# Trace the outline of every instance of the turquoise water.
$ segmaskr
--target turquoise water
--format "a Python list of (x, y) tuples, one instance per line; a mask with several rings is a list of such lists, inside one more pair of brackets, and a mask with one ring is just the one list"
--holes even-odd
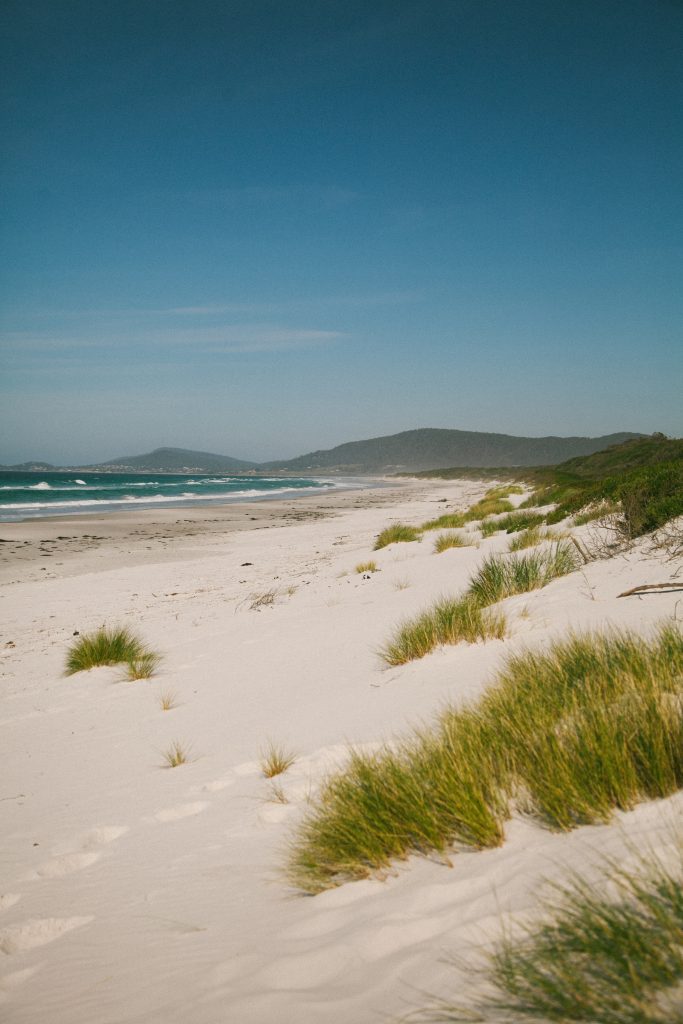
[(321, 492), (343, 486), (342, 482), (305, 478), (243, 477), (219, 474), (143, 474), (51, 472), (29, 472), (0, 471), (0, 522), (48, 516), (118, 511), (136, 508), (176, 507), (261, 499)]

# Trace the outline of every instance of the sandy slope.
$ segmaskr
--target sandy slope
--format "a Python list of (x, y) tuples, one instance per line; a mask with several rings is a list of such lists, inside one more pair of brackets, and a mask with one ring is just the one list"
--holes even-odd
[[(389, 1020), (425, 1002), (422, 992), (467, 996), (477, 982), (467, 970), (443, 963), (450, 954), (470, 957), (499, 934), (504, 916), (525, 921), (535, 906), (542, 879), (565, 878), (570, 867), (594, 874), (604, 854), (630, 858), (637, 849), (665, 847), (683, 811), (681, 798), (644, 805), (606, 825), (557, 836), (521, 819), (511, 821), (503, 848), (455, 855), (452, 868), (415, 857), (389, 878), (349, 884), (311, 899), (291, 893), (279, 874), (289, 835), (324, 773), (344, 758), (345, 743), (375, 743), (434, 713), (444, 702), (479, 693), (507, 653), (575, 627), (623, 624), (644, 630), (677, 611), (678, 592), (616, 599), (630, 585), (668, 580), (674, 567), (636, 552), (597, 563), (540, 591), (504, 602), (513, 629), (509, 640), (448, 648), (400, 669), (384, 669), (375, 652), (397, 621), (439, 596), (459, 591), (485, 553), (507, 545), (502, 535), (471, 548), (432, 554), (432, 539), (390, 547), (374, 555), (382, 571), (363, 581), (352, 568), (370, 555), (374, 535), (393, 518), (415, 523), (478, 498), (484, 486), (439, 482), (326, 505), (323, 517), (293, 523), (279, 514), (258, 512), (260, 530), (202, 529), (202, 514), (192, 514), (193, 530), (162, 530), (158, 520), (138, 516), (117, 534), (113, 520), (46, 527), (31, 542), (55, 540), (48, 568), (20, 553), (28, 526), (3, 526), (5, 562), (0, 597), (3, 624), (0, 812), (4, 835), (0, 887), (0, 1011), (10, 1024), (155, 1024), (352, 1024)], [(101, 669), (67, 678), (60, 675), (72, 633), (105, 624), (130, 623), (165, 657), (154, 680), (123, 683), (119, 669)], [(300, 758), (281, 781), (289, 803), (276, 802), (258, 767), (259, 753), (269, 738), (292, 749)], [(192, 749), (192, 762), (171, 770), (162, 768), (162, 753), (175, 738)], [(86, 534), (108, 539), (75, 551), (56, 536)], [(277, 590), (274, 605), (252, 611), (251, 596)], [(174, 691), (178, 706), (165, 713), (158, 704), (161, 691)]]

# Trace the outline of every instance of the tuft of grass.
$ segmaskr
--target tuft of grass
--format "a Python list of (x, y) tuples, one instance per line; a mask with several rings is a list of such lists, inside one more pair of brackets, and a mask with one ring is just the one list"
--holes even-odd
[(474, 543), (472, 539), (456, 533), (442, 533), (436, 537), (434, 545), (434, 553), (440, 553), (451, 548), (460, 548), (470, 546)]
[(164, 711), (169, 711), (173, 709), (177, 706), (177, 694), (173, 691), (168, 690), (164, 691), (161, 691), (158, 698), (160, 707)]
[(541, 525), (546, 519), (542, 514), (525, 511), (511, 513), (499, 520), (499, 528), (509, 533), (517, 532), (532, 527)]
[(408, 589), (410, 586), (410, 581), (405, 578), (399, 578), (393, 581), (393, 585), (394, 589), (398, 591), (402, 591)]
[[(520, 1024), (525, 1021), (576, 1022), (607, 1024), (679, 1024), (683, 1019), (683, 849), (678, 845), (675, 864), (669, 868), (656, 858), (642, 858), (635, 871), (623, 871), (612, 865), (599, 887), (576, 878), (569, 886), (557, 888), (541, 922), (526, 927), (519, 939), (506, 938), (493, 954), (487, 973), (495, 988), (475, 1006), (476, 1016), (463, 1016), (463, 1007), (441, 1004), (431, 1021), (451, 1022), (475, 1019), (492, 1024)], [(615, 896), (604, 894), (611, 887)]]
[(151, 651), (147, 651), (130, 660), (127, 667), (127, 678), (132, 681), (151, 678), (158, 666), (160, 659), (156, 653)]
[(289, 800), (287, 797), (281, 784), (272, 782), (270, 786), (269, 795), (269, 802), (273, 802), (283, 804), (288, 804)]
[(516, 534), (511, 540), (508, 549), (511, 552), (522, 550), (534, 547), (547, 540), (558, 540), (558, 534), (543, 529), (539, 526), (533, 526)]
[(375, 561), (371, 560), (370, 561), (362, 562), (356, 565), (354, 571), (358, 574), (360, 574), (368, 572), (373, 573), (378, 571), (378, 567)]
[(487, 516), (512, 512), (514, 507), (509, 501), (498, 498), (486, 498), (485, 498), (471, 506), (465, 515), (468, 520), (472, 520), (481, 519)]
[[(67, 654), (65, 675), (70, 675), (99, 666), (108, 666), (120, 664), (136, 665), (155, 664), (158, 658), (129, 628), (110, 628), (102, 627), (93, 633), (81, 635), (70, 648)], [(132, 674), (131, 678), (141, 678)]]
[(626, 632), (574, 635), (541, 653), (532, 651), (510, 657), (490, 691), (474, 705), (445, 711), (436, 724), (369, 755), (353, 751), (347, 767), (327, 781), (293, 839), (289, 869), (291, 880), (312, 894), (352, 878), (362, 878), (414, 853), (449, 855), (454, 842), (477, 848), (501, 844), (504, 822), (516, 807), (548, 827), (559, 830), (608, 820), (614, 808), (629, 809), (641, 800), (661, 798), (683, 788), (683, 635), (671, 622), (649, 640)]
[(165, 767), (172, 768), (179, 766), (188, 762), (190, 758), (190, 753), (189, 748), (185, 747), (180, 741), (176, 739), (170, 745), (166, 751), (162, 752), (163, 759)]
[(437, 529), (452, 529), (464, 527), (468, 521), (465, 513), (449, 513), (423, 523), (421, 529), (424, 531), (429, 531)]
[(380, 656), (389, 666), (397, 666), (423, 657), (440, 645), (456, 644), (463, 641), (473, 643), (493, 638), (500, 639), (506, 635), (506, 623), (503, 615), (485, 611), (477, 601), (466, 596), (459, 598), (444, 598), (424, 612), (400, 625), (394, 635), (380, 651)]
[(251, 594), (249, 608), (251, 610), (259, 610), (264, 607), (269, 607), (274, 605), (277, 595), (277, 591), (273, 589), (259, 594)]
[(485, 497), (487, 499), (495, 498), (499, 499), (506, 498), (512, 494), (518, 495), (524, 493), (524, 489), (521, 485), (510, 484), (508, 485), (502, 485), (491, 488), (486, 492)]
[(578, 558), (576, 550), (566, 543), (559, 542), (547, 551), (531, 552), (526, 555), (512, 557), (495, 555), (487, 558), (469, 584), (468, 593), (483, 606), (491, 605), (507, 597), (543, 587), (552, 580), (575, 570), (578, 566)]
[(479, 528), (483, 538), (487, 538), (501, 531), (502, 527), (499, 520), (491, 518), (487, 518), (480, 523)]
[(262, 753), (260, 765), (263, 776), (269, 779), (285, 772), (296, 760), (296, 755), (273, 743), (269, 742), (267, 749)]
[(378, 550), (393, 543), (402, 542), (410, 542), (419, 540), (421, 535), (419, 528), (403, 524), (398, 523), (390, 526), (381, 531), (377, 538), (374, 546), (374, 550)]

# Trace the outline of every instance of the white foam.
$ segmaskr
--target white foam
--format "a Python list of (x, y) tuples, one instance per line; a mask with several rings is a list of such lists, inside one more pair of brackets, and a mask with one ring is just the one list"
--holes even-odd
[(49, 483), (43, 481), (35, 485), (32, 485), (27, 488), (30, 490), (50, 490), (52, 489)]

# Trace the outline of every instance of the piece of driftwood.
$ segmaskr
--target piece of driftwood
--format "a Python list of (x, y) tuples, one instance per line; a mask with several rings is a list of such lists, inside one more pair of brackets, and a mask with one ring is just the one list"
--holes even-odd
[(580, 555), (583, 560), (584, 564), (588, 564), (590, 562), (590, 558), (581, 546), (577, 538), (570, 534), (569, 540), (574, 544)]
[(677, 590), (683, 590), (683, 583), (675, 581), (669, 581), (671, 582), (638, 586), (617, 595), (618, 598), (634, 595), (652, 590), (666, 589)]

